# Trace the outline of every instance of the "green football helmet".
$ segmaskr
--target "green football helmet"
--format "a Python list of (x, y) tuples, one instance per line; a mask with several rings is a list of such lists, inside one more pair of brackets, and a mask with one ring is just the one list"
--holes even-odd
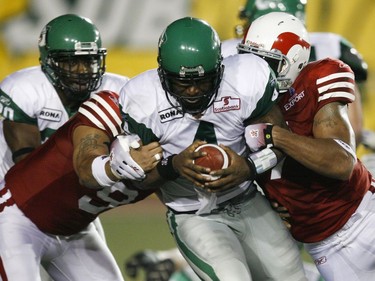
[[(204, 21), (199, 19), (189, 17), (185, 17), (172, 22), (164, 31), (159, 38), (158, 49), (158, 72), (162, 86), (166, 93), (168, 100), (172, 106), (177, 108), (184, 113), (197, 114), (201, 113), (207, 109), (213, 102), (217, 94), (222, 78), (224, 67), (222, 63), (221, 46), (221, 42), (217, 33), (213, 28)], [(188, 90), (194, 88), (194, 94), (187, 94)]]
[(240, 9), (239, 18), (245, 21), (244, 26), (236, 26), (236, 32), (237, 36), (242, 37), (244, 32), (254, 20), (262, 16), (271, 12), (285, 12), (293, 15), (305, 24), (305, 7), (308, 0), (247, 0), (245, 5)]
[(68, 99), (78, 101), (82, 101), (88, 98), (92, 92), (99, 88), (101, 84), (103, 74), (105, 73), (105, 63), (106, 49), (102, 47), (101, 37), (97, 28), (89, 19), (73, 14), (65, 14), (54, 19), (47, 24), (43, 29), (40, 35), (38, 44), (39, 48), (40, 56), (39, 60), (43, 71), (54, 86), (65, 94)]

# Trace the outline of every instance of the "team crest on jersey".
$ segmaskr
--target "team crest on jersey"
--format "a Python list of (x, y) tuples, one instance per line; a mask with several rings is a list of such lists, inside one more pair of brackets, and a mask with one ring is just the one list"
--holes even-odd
[(177, 108), (172, 107), (158, 112), (160, 119), (161, 123), (164, 123), (169, 122), (173, 120), (178, 119), (183, 117), (182, 111)]
[(41, 119), (50, 121), (57, 122), (61, 121), (62, 117), (62, 111), (46, 108), (42, 108), (41, 113), (40, 111), (39, 118)]
[(45, 26), (40, 34), (38, 41), (38, 46), (40, 47), (44, 47), (46, 44), (46, 38), (47, 30)]
[(240, 110), (241, 106), (241, 100), (238, 98), (233, 98), (229, 96), (225, 96), (227, 97), (222, 97), (221, 100), (215, 101), (213, 105), (213, 112), (216, 113), (225, 112), (235, 110)]

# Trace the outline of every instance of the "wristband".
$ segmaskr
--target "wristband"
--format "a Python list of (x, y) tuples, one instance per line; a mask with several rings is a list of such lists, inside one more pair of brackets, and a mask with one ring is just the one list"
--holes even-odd
[(103, 187), (107, 187), (111, 186), (117, 182), (109, 178), (106, 172), (105, 166), (108, 161), (109, 163), (110, 157), (106, 155), (103, 155), (101, 156), (96, 157), (92, 163), (91, 170), (92, 168), (92, 174), (95, 179), (99, 185)]
[(172, 159), (177, 155), (176, 154), (174, 154), (170, 156), (161, 160), (156, 166), (158, 172), (161, 177), (167, 180), (174, 180), (178, 178), (180, 176), (179, 175), (175, 170), (173, 167)]
[(22, 155), (27, 154), (31, 152), (36, 148), (34, 147), (25, 147), (23, 148), (22, 148), (12, 153), (12, 159), (14, 163), (16, 159), (17, 158)]
[(250, 154), (248, 158), (250, 164), (255, 171), (255, 176), (261, 174), (270, 169), (276, 166), (277, 162), (277, 157), (275, 153), (269, 148), (264, 149), (254, 153)]

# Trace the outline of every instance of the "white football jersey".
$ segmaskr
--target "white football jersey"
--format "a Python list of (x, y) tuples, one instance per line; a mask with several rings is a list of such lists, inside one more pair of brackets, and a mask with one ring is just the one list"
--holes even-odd
[[(11, 74), (4, 79), (0, 84), (0, 114), (6, 118), (13, 121), (37, 125), (41, 135), (42, 143), (69, 119), (75, 113), (64, 107), (54, 87), (42, 71), (39, 65), (34, 67), (26, 68)], [(0, 180), (3, 178), (6, 172), (13, 164), (11, 152), (4, 138), (2, 121), (1, 119), (0, 132), (0, 157), (5, 160), (0, 163)], [(96, 92), (103, 90), (110, 90), (119, 93), (120, 89), (129, 79), (126, 77), (110, 73), (106, 73), (103, 77), (102, 83), (100, 87)]]
[[(212, 105), (204, 113), (198, 120), (189, 114), (184, 114), (169, 102), (160, 82), (156, 69), (145, 72), (131, 79), (120, 92), (120, 103), (125, 119), (125, 130), (139, 135), (145, 144), (154, 141), (159, 141), (164, 151), (164, 157), (179, 153), (193, 143), (195, 139), (205, 140), (210, 143), (222, 144), (229, 147), (240, 155), (247, 153), (247, 149), (244, 134), (244, 121), (253, 118), (259, 117), (267, 113), (276, 101), (278, 94), (275, 88), (275, 78), (265, 61), (252, 54), (230, 56), (223, 61), (225, 69), (218, 93)], [(249, 188), (250, 182), (245, 182), (239, 186), (222, 193), (207, 193), (195, 187), (185, 179), (179, 178), (174, 181), (168, 181), (161, 188), (161, 199), (169, 207), (177, 211), (192, 211), (197, 210), (201, 213), (209, 212), (219, 204), (234, 197)], [(176, 102), (173, 98), (169, 97), (171, 103)]]

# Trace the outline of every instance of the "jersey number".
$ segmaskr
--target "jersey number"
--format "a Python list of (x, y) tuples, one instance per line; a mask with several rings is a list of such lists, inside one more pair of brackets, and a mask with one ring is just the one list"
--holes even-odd
[[(123, 183), (119, 182), (114, 185), (115, 186), (105, 188), (97, 192), (96, 196), (108, 204), (103, 204), (99, 207), (96, 200), (94, 205), (94, 199), (86, 195), (85, 195), (79, 199), (79, 207), (80, 209), (92, 214), (97, 215), (102, 212), (108, 209), (114, 208), (120, 205), (130, 204), (130, 203), (134, 202), (139, 194), (139, 191), (127, 189)], [(119, 201), (114, 199), (111, 195), (115, 193), (120, 193), (122, 199), (124, 200)], [(115, 196), (118, 197), (120, 196)]]

